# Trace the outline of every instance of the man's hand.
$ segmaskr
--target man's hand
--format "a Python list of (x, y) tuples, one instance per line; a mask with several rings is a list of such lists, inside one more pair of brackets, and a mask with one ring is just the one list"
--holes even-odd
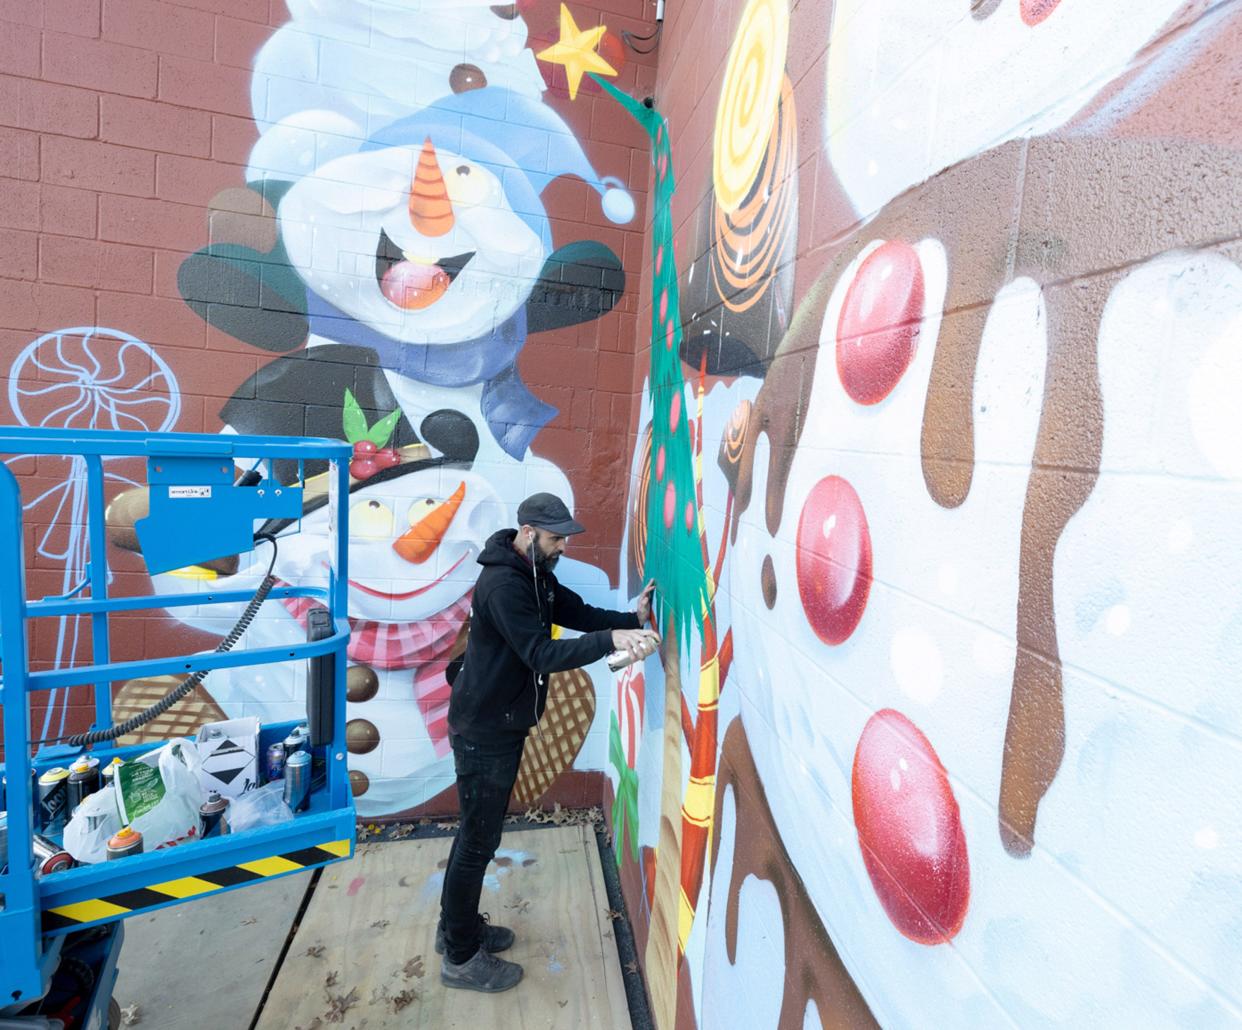
[(645, 630), (616, 629), (612, 631), (612, 642), (615, 650), (628, 652), (636, 659), (642, 659), (654, 653), (660, 644), (660, 636), (653, 631)]
[(652, 598), (656, 585), (654, 579), (648, 582), (639, 598), (637, 608), (637, 616), (641, 625), (646, 626), (650, 617)]

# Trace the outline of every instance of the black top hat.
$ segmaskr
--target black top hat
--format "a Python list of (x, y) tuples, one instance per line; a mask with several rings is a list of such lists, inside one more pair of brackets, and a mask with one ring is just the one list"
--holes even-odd
[[(425, 469), (441, 466), (470, 468), (477, 454), (480, 441), (475, 423), (464, 413), (444, 408), (425, 416), (419, 427), (421, 440), (402, 412), (372, 351), (347, 345), (326, 345), (283, 356), (258, 369), (221, 408), (221, 420), (241, 434), (325, 437), (355, 443), (359, 423), (367, 440), (396, 452), (396, 463), (378, 467), (364, 478), (351, 477), (350, 492)], [(273, 463), (272, 476), (286, 486), (301, 482), (304, 488), (304, 515), (327, 503), (326, 461), (308, 461), (300, 471), (296, 460), (279, 459)], [(289, 524), (289, 520), (277, 520), (264, 527), (265, 532), (277, 532)], [(379, 441), (367, 430), (374, 430), (388, 422), (385, 441)], [(427, 444), (442, 455), (434, 458)]]

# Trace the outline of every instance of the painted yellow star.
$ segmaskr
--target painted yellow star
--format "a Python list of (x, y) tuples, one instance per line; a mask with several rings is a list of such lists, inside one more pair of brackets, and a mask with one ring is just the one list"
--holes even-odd
[(595, 48), (607, 29), (602, 25), (583, 31), (579, 29), (566, 5), (562, 3), (560, 9), (560, 38), (558, 42), (539, 53), (536, 57), (547, 62), (565, 66), (571, 100), (575, 99), (583, 75), (589, 71), (608, 76), (616, 76), (616, 70), (596, 52)]

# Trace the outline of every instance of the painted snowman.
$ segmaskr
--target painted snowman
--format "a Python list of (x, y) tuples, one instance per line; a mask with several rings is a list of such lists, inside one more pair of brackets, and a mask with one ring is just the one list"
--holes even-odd
[[(271, 232), (264, 242), (214, 243), (186, 259), (178, 276), (184, 298), (204, 319), (244, 341), (280, 355), (239, 387), (220, 413), (226, 432), (345, 437), (343, 398), (348, 390), (368, 427), (398, 415), (384, 444), (359, 440), (354, 490), (372, 496), (355, 511), (351, 547), (374, 558), (354, 558), (350, 597), (359, 670), (351, 673), (351, 770), (360, 814), (388, 814), (419, 804), (452, 781), (442, 727), (443, 675), (411, 676), (410, 667), (383, 668), (383, 656), (362, 655), (359, 641), (434, 638), (436, 654), (418, 653), (418, 670), (434, 666), (457, 639), (482, 542), (494, 529), (511, 524), (520, 499), (539, 489), (573, 500), (569, 481), (558, 468), (528, 451), (535, 434), (557, 413), (523, 385), (515, 364), (528, 333), (574, 325), (606, 314), (625, 288), (620, 260), (605, 245), (585, 239), (555, 249), (540, 193), (558, 175), (575, 175), (597, 190), (605, 216), (618, 223), (633, 218), (634, 204), (618, 179), (600, 179), (565, 121), (541, 101), (543, 85), (517, 11), (471, 2), (450, 5), (412, 0), (396, 5), (300, 3), (262, 51), (256, 65), (252, 102), (262, 135), (252, 152), (246, 180), (262, 197)], [(211, 695), (226, 711), (296, 709), (301, 703), (299, 671), (262, 684), (214, 676)], [(421, 504), (447, 527), (439, 545), (419, 562), (406, 559), (398, 548)], [(289, 545), (290, 573), (314, 574), (324, 544), (310, 515)], [(570, 563), (579, 591), (602, 599), (608, 585), (599, 571)], [(283, 632), (297, 632), (297, 622), (277, 618)]]

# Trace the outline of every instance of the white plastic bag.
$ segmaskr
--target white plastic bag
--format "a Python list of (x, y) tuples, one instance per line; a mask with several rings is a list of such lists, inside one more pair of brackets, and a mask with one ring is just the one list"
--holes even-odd
[(293, 820), (293, 813), (283, 798), (284, 780), (277, 780), (249, 792), (232, 801), (229, 808), (229, 832), (234, 833)]
[(187, 839), (197, 839), (199, 832), (199, 809), (203, 800), (199, 777), (200, 762), (196, 745), (187, 738), (178, 738), (167, 742), (156, 750), (143, 755), (136, 761), (157, 767), (164, 785), (164, 795), (154, 807), (132, 819), (131, 825), (143, 835), (143, 852), (180, 843)]
[(114, 787), (111, 783), (101, 790), (87, 796), (78, 807), (64, 830), (63, 847), (80, 863), (94, 863), (106, 860), (107, 841), (122, 827)]

